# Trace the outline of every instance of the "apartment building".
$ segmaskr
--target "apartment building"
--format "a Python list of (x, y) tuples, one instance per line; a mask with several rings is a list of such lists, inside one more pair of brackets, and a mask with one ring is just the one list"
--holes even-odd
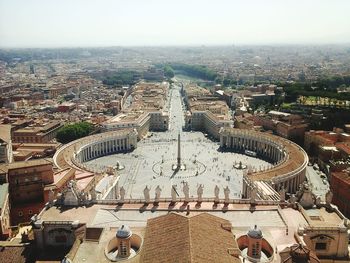
[(36, 123), (23, 128), (17, 130), (13, 132), (13, 142), (18, 143), (47, 143), (54, 139), (57, 133), (57, 132), (63, 125), (60, 121), (56, 120), (54, 121), (47, 122), (41, 123)]

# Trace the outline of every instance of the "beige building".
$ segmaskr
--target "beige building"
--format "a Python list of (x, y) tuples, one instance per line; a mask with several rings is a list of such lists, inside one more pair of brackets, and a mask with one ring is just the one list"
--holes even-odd
[(109, 131), (127, 129), (136, 129), (136, 130), (138, 134), (138, 139), (140, 139), (147, 135), (150, 129), (150, 116), (148, 112), (138, 111), (140, 112), (135, 112), (121, 113), (103, 123), (102, 126), (104, 131)]
[(276, 134), (280, 136), (296, 142), (302, 143), (304, 137), (305, 131), (308, 125), (305, 121), (302, 116), (283, 112), (275, 111), (270, 111), (264, 115), (258, 115), (254, 117), (255, 121), (255, 125), (261, 126), (266, 130), (271, 130)]
[(13, 160), (12, 146), (11, 133), (11, 125), (0, 125), (0, 163), (11, 163)]
[(304, 244), (310, 249), (314, 251), (318, 258), (323, 262), (332, 262), (326, 259), (346, 259), (349, 255), (349, 220), (344, 217), (339, 211), (338, 209), (324, 207), (317, 209), (314, 208), (310, 209), (304, 209), (299, 206), (299, 210), (303, 215), (307, 222), (307, 224), (298, 228), (297, 240)]
[(7, 183), (2, 183), (4, 184), (0, 184), (0, 240), (5, 239), (9, 236), (10, 232), (10, 209), (9, 196), (9, 192), (8, 187), (9, 189), (9, 184)]
[(210, 111), (194, 111), (192, 112), (187, 112), (185, 118), (186, 125), (186, 129), (193, 130), (204, 131), (212, 136), (216, 139), (219, 139), (220, 135), (219, 132), (221, 128), (228, 128), (233, 127), (233, 121), (228, 119), (221, 119)]
[(144, 83), (142, 82), (135, 85), (130, 92), (131, 100), (130, 105), (117, 115), (109, 119), (102, 124), (103, 130), (106, 131), (118, 130), (128, 128), (136, 129), (138, 135), (138, 139), (145, 137), (149, 131), (164, 131), (168, 129), (169, 125), (169, 115), (166, 108), (167, 96), (169, 85), (167, 82), (161, 83)]
[[(89, 207), (76, 207), (74, 213), (63, 211), (54, 206), (44, 210), (32, 223), (39, 248), (45, 248), (51, 245), (60, 248), (59, 242), (64, 242), (70, 250), (65, 258), (73, 262), (112, 262), (121, 260), (132, 263), (143, 262), (209, 262), (282, 262), (299, 263), (303, 262), (330, 263), (348, 263), (350, 259), (349, 254), (349, 241), (350, 225), (347, 219), (333, 206), (323, 203), (307, 209), (296, 203), (282, 201), (270, 202), (265, 201), (257, 203), (253, 206), (251, 201), (241, 199), (229, 204), (217, 203), (214, 209), (212, 202), (202, 202), (200, 207), (195, 207), (195, 202), (189, 202), (187, 209), (181, 210), (182, 203), (176, 204), (170, 210), (168, 202), (159, 203), (160, 210), (151, 211), (152, 207), (144, 208), (141, 214), (137, 208), (144, 206), (144, 202), (130, 204), (126, 203), (116, 211), (115, 204), (95, 204)], [(302, 256), (309, 261), (297, 261)]]
[(32, 216), (43, 208), (44, 204), (44, 189), (45, 185), (53, 183), (53, 169), (52, 164), (49, 160), (43, 159), (39, 159), (37, 160), (19, 162), (14, 162), (10, 164), (4, 164), (0, 165), (0, 170), (5, 171), (7, 180), (9, 184), (9, 194), (11, 210), (11, 224), (14, 225), (24, 222), (28, 222)]
[(85, 232), (86, 225), (78, 222), (80, 221), (71, 222), (73, 221), (63, 221), (59, 222), (55, 221), (47, 222), (43, 222), (39, 220), (34, 221), (33, 227), (33, 231), (36, 242), (37, 248), (42, 250), (54, 247), (72, 247), (76, 240), (79, 240)]
[(230, 115), (229, 108), (224, 100), (220, 100), (214, 96), (207, 90), (197, 86), (189, 85), (183, 90), (184, 100), (187, 106), (188, 110), (185, 116), (185, 128), (189, 130), (194, 130), (205, 131), (216, 139), (220, 138), (219, 132), (222, 127), (233, 127), (233, 121)]
[(19, 129), (13, 132), (13, 142), (18, 143), (47, 143), (54, 139), (57, 133), (57, 132), (63, 125), (64, 124), (59, 121), (50, 121), (52, 122), (43, 123), (39, 124), (39, 123)]
[(123, 113), (119, 114), (111, 119), (102, 124), (104, 131), (110, 131), (115, 130), (128, 129), (132, 128), (137, 130), (138, 135), (138, 139), (145, 137), (149, 131), (164, 131), (168, 129), (169, 125), (169, 117), (168, 113), (159, 111), (146, 112), (142, 111)]

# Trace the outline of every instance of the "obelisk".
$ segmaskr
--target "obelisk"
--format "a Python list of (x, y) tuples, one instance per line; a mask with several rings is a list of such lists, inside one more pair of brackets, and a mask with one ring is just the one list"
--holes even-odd
[(178, 150), (177, 165), (177, 169), (180, 169), (181, 167), (181, 149), (180, 145), (181, 147), (180, 142), (180, 132), (178, 135)]

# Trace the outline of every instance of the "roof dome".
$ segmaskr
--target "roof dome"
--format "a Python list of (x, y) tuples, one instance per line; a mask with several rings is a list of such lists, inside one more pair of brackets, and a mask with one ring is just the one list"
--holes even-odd
[(132, 231), (130, 229), (127, 225), (123, 225), (117, 230), (116, 237), (119, 238), (128, 238), (132, 235)]
[(248, 231), (248, 236), (252, 238), (261, 239), (263, 235), (262, 236), (262, 231), (256, 227), (258, 226), (256, 225), (253, 227), (255, 228)]
[(300, 244), (301, 245), (293, 245), (291, 248), (291, 253), (290, 253), (294, 259), (309, 259), (310, 250), (309, 249), (305, 247)]

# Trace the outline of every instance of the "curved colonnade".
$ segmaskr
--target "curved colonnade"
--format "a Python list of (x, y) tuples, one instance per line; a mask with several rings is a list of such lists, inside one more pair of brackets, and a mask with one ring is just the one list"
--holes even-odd
[(265, 158), (274, 164), (271, 168), (260, 171), (254, 171), (247, 174), (248, 179), (252, 181), (267, 181), (277, 190), (284, 188), (288, 192), (293, 193), (297, 191), (300, 185), (305, 179), (306, 168), (308, 163), (308, 157), (305, 151), (298, 145), (284, 138), (266, 133), (232, 128), (222, 128), (220, 131), (220, 146), (225, 149), (230, 149), (241, 152), (247, 150), (256, 153), (258, 158)]
[[(287, 192), (294, 193), (298, 190), (299, 185), (305, 180), (306, 167), (308, 163), (308, 157), (304, 150), (296, 144), (283, 138), (269, 134), (253, 131), (231, 128), (222, 128), (220, 131), (220, 146), (224, 149), (241, 152), (250, 151), (256, 154), (258, 158), (268, 159), (274, 165), (259, 171), (248, 171), (245, 176), (250, 181), (264, 181), (270, 184), (277, 190), (284, 188)], [(101, 171), (95, 171), (90, 167), (86, 166), (84, 162), (103, 156), (131, 150), (137, 147), (137, 131), (134, 129), (125, 129), (123, 130), (113, 131), (89, 136), (79, 139), (61, 147), (56, 153), (54, 157), (55, 166), (62, 169), (69, 167), (94, 172), (103, 172)], [(247, 191), (243, 188), (243, 192)]]
[(59, 168), (62, 169), (69, 167), (91, 171), (89, 167), (85, 166), (84, 162), (107, 155), (113, 154), (121, 152), (129, 151), (137, 147), (137, 131), (134, 129), (125, 129), (123, 130), (113, 131), (89, 136), (76, 140), (65, 145), (59, 149), (53, 157), (55, 165)]

